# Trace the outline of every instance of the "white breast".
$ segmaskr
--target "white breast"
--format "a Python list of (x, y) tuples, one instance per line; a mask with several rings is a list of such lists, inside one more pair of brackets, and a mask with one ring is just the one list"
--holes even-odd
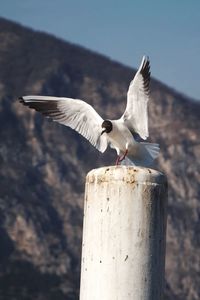
[(127, 127), (119, 120), (114, 120), (116, 121), (112, 121), (113, 127), (113, 128), (111, 132), (107, 134), (109, 142), (111, 143), (111, 147), (116, 149), (117, 152), (125, 152), (127, 148), (132, 147), (135, 143), (133, 136)]

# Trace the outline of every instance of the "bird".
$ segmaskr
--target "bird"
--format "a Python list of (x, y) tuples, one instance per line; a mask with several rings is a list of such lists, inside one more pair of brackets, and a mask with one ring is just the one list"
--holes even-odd
[(125, 110), (122, 116), (118, 120), (103, 119), (90, 104), (82, 100), (70, 98), (49, 96), (30, 95), (19, 97), (19, 101), (24, 105), (41, 113), (45, 116), (50, 118), (59, 123), (72, 128), (85, 138), (98, 150), (103, 153), (109, 147), (115, 149), (117, 153), (116, 165), (124, 164), (145, 167), (151, 166), (158, 155), (160, 149), (158, 144), (154, 143), (145, 142), (149, 135), (148, 124), (148, 103), (150, 96), (150, 61), (148, 56), (143, 56), (141, 63), (133, 79), (130, 83), (127, 94), (127, 102)]

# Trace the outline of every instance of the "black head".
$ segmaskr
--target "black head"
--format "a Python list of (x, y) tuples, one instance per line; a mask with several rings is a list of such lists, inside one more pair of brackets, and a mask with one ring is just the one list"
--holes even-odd
[(112, 131), (113, 127), (112, 122), (108, 120), (104, 120), (101, 126), (101, 127), (105, 129), (101, 132), (101, 135), (106, 132), (106, 133), (110, 133)]

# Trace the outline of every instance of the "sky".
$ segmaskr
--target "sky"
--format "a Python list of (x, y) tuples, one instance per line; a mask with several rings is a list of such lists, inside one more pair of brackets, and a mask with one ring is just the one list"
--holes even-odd
[(65, 40), (85, 47), (107, 56), (112, 59), (131, 67), (137, 68), (143, 55), (149, 55), (151, 63), (151, 70), (152, 76), (178, 91), (192, 98), (200, 100), (200, 0), (169, 0), (167, 1), (157, 0), (58, 0), (0, 0), (0, 16), (20, 23), (34, 29), (50, 33)]

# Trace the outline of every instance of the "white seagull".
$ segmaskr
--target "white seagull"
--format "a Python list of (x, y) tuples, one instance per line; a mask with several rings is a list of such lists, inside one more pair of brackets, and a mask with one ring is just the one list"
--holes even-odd
[(56, 121), (75, 130), (84, 137), (95, 147), (102, 153), (107, 149), (108, 145), (116, 150), (118, 157), (116, 163), (116, 165), (123, 161), (128, 164), (143, 166), (150, 166), (154, 160), (158, 156), (159, 150), (159, 144), (143, 142), (149, 136), (148, 127), (148, 118), (147, 105), (149, 98), (150, 68), (150, 62), (148, 57), (144, 56), (140, 66), (134, 78), (130, 84), (127, 95), (127, 103), (125, 111), (121, 118), (117, 120), (103, 120), (99, 114), (94, 109), (91, 105), (81, 100), (69, 98), (45, 96), (24, 96), (19, 98), (21, 103), (40, 112), (44, 115), (51, 118)]

